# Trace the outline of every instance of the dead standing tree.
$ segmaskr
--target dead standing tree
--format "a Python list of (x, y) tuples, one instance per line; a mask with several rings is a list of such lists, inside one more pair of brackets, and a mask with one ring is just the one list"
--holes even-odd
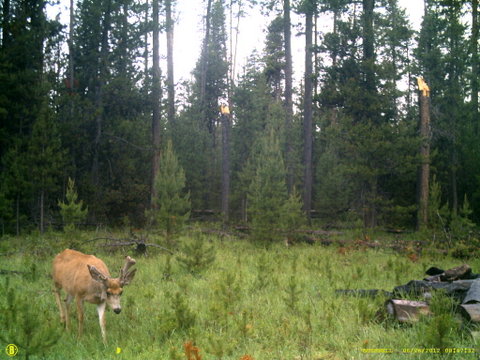
[(420, 135), (422, 143), (421, 142), (420, 152), (421, 162), (418, 173), (418, 201), (417, 229), (421, 229), (428, 224), (428, 210), (429, 194), (430, 152), (430, 97), (429, 99), (430, 89), (423, 79), (424, 78), (417, 78), (419, 90), (420, 116)]

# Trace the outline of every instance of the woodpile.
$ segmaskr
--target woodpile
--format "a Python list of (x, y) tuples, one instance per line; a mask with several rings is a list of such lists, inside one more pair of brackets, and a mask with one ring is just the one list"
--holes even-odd
[[(429, 276), (422, 280), (411, 280), (406, 284), (395, 287), (392, 292), (374, 289), (367, 290), (363, 289), (351, 290), (337, 290), (336, 293), (344, 295), (352, 295), (360, 297), (371, 297), (379, 295), (383, 295), (390, 298), (385, 302), (386, 312), (400, 322), (415, 322), (419, 320), (422, 315), (430, 315), (431, 313), (428, 302), (432, 297), (432, 292), (442, 290), (445, 294), (454, 298), (459, 304), (458, 308), (460, 313), (469, 321), (476, 322), (480, 322), (480, 275), (473, 273), (471, 267), (465, 263), (452, 269), (444, 270), (433, 267), (429, 268), (425, 273)], [(418, 298), (420, 297), (426, 300), (424, 301), (412, 300), (408, 298)]]

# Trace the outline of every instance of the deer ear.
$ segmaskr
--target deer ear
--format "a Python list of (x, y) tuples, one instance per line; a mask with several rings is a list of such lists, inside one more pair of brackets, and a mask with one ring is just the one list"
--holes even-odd
[(95, 266), (87, 264), (90, 274), (94, 280), (98, 281), (99, 282), (103, 282), (107, 280), (109, 278), (106, 276), (95, 267)]
[(121, 285), (122, 286), (128, 285), (133, 279), (136, 273), (136, 270), (138, 269), (135, 269), (129, 272), (124, 276), (120, 279)]

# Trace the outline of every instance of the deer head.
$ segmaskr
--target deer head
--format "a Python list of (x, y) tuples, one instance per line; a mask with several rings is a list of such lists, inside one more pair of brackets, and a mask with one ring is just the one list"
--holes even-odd
[(119, 278), (111, 278), (96, 268), (95, 266), (87, 264), (88, 269), (92, 278), (96, 281), (102, 284), (103, 290), (100, 298), (107, 303), (112, 310), (117, 314), (121, 313), (120, 296), (122, 295), (124, 286), (129, 284), (133, 279), (137, 270), (135, 269), (129, 272), (129, 268), (137, 262), (129, 256), (126, 256), (124, 264), (120, 271)]

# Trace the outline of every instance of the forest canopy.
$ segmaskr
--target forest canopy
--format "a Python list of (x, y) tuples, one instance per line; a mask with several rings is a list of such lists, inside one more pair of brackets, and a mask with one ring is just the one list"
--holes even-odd
[[(167, 208), (158, 199), (182, 199), (182, 215), (207, 217), (230, 224), (247, 224), (262, 233), (266, 225), (292, 228), (307, 223), (325, 227), (357, 226), (402, 229), (436, 228), (465, 229), (480, 221), (479, 63), (478, 48), (478, 0), (424, 0), (421, 28), (415, 32), (398, 0), (270, 0), (204, 0), (203, 29), (201, 50), (190, 80), (181, 84), (174, 81), (175, 0), (85, 0), (71, 1), (68, 25), (46, 16), (46, 0), (3, 0), (0, 6), (0, 218), (1, 234), (61, 227), (63, 222), (59, 204), (64, 202), (70, 182), (88, 211), (83, 224), (146, 226), (150, 210)], [(238, 22), (248, 21), (248, 11), (259, 6), (266, 17), (264, 50), (253, 53), (237, 77), (234, 41), (238, 34)], [(298, 32), (305, 43), (304, 74), (299, 85), (292, 82), (292, 36)], [(419, 77), (427, 83), (431, 92), (423, 100), (416, 84)], [(160, 68), (159, 43), (166, 43), (166, 68)], [(330, 20), (328, 32), (318, 32), (320, 18)], [(176, 194), (166, 194), (154, 184), (166, 183)], [(162, 156), (167, 151), (175, 170), (169, 171)], [(292, 24), (291, 14), (298, 14), (302, 24)], [(421, 129), (426, 115), (429, 123)]]

